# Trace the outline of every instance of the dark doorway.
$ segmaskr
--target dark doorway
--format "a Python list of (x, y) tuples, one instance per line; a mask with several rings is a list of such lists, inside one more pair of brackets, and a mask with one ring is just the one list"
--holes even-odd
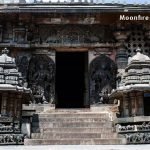
[(150, 107), (150, 93), (145, 93), (144, 96), (144, 115), (146, 116), (150, 116), (150, 110), (149, 105)]
[(86, 63), (87, 53), (85, 52), (57, 52), (56, 55), (56, 108), (83, 108), (84, 106), (84, 101), (85, 79), (85, 70), (87, 62)]

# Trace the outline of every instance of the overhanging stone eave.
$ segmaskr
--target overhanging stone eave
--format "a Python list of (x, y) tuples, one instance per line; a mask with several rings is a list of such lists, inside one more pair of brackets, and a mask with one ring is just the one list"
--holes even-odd
[(1, 3), (0, 8), (0, 13), (29, 13), (27, 12), (34, 13), (70, 13), (86, 13), (91, 12), (89, 13), (94, 13), (107, 12), (105, 13), (114, 12), (149, 12), (150, 10), (150, 5), (136, 5), (138, 6), (130, 5), (132, 6), (128, 5), (108, 5), (70, 5), (66, 4), (64, 5), (60, 4), (56, 5), (48, 4), (12, 4), (2, 5)]
[(29, 89), (22, 87), (9, 84), (0, 84), (0, 91), (13, 91), (20, 92), (31, 93), (30, 89)]
[(147, 91), (145, 92), (149, 91), (150, 93), (150, 86), (144, 86), (140, 87), (140, 86), (135, 87), (131, 86), (130, 88), (126, 88), (126, 85), (124, 89), (117, 89), (113, 92), (111, 94), (109, 97), (112, 98), (116, 98), (120, 97), (125, 93), (132, 92), (133, 91), (137, 91), (144, 92)]

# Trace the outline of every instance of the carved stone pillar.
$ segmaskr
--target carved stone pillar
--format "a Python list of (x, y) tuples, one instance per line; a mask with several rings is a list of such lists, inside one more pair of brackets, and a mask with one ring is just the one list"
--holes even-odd
[(1, 113), (2, 115), (6, 115), (6, 111), (7, 101), (8, 96), (7, 98), (7, 93), (2, 93), (2, 100), (1, 109)]
[(137, 97), (136, 101), (137, 111), (137, 115), (141, 116), (144, 115), (144, 109), (143, 96), (143, 92), (137, 92), (136, 95), (136, 99)]
[(130, 104), (129, 99), (128, 93), (124, 93), (123, 98), (123, 116), (125, 117), (129, 117), (129, 102)]
[(18, 120), (21, 116), (22, 102), (22, 93), (18, 93), (15, 99), (14, 100), (14, 115)]
[(14, 103), (15, 105), (14, 100), (14, 95), (15, 97), (17, 96), (12, 93), (9, 93), (8, 97), (9, 101), (9, 103), (7, 105), (7, 114), (8, 112), (9, 116), (14, 117), (14, 107), (15, 109)]
[(137, 113), (136, 99), (136, 96), (134, 92), (130, 92), (132, 93), (129, 93), (130, 97), (131, 111), (131, 116), (133, 116), (133, 117), (137, 115), (136, 113)]
[(116, 60), (119, 71), (120, 71), (126, 67), (128, 62), (128, 57), (126, 51), (125, 44), (124, 46), (125, 41), (128, 37), (129, 35), (129, 31), (125, 31), (127, 30), (123, 27), (118, 27), (116, 31), (115, 30), (114, 35), (117, 41), (118, 41), (117, 46), (117, 51)]

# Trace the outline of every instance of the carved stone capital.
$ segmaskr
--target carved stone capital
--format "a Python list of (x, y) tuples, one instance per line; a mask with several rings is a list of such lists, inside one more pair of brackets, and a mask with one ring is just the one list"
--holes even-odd
[(130, 33), (129, 31), (121, 30), (117, 30), (119, 31), (115, 31), (114, 34), (115, 37), (118, 42), (120, 42), (120, 43), (125, 41), (128, 37)]

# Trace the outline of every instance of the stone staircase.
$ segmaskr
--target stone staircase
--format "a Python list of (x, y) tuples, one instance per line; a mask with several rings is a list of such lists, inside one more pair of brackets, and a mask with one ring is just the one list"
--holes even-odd
[(117, 133), (115, 132), (113, 128), (113, 124), (110, 118), (108, 113), (96, 112), (84, 111), (80, 111), (62, 110), (64, 111), (59, 110), (61, 111), (56, 111), (48, 113), (38, 113), (33, 116), (32, 126), (32, 130), (31, 139), (25, 139), (24, 144), (27, 145), (78, 145), (82, 145), (109, 144), (126, 144), (126, 140), (123, 138), (119, 137)]

